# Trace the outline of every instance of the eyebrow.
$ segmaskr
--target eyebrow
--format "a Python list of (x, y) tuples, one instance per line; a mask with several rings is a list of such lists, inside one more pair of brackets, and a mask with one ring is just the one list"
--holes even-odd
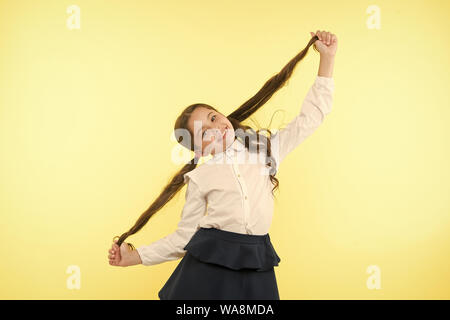
[[(207, 120), (208, 120), (211, 113), (213, 113), (213, 111), (209, 112), (207, 116)], [(196, 134), (198, 135), (199, 131), (201, 131), (203, 128), (203, 124), (202, 127), (198, 130), (197, 130)]]

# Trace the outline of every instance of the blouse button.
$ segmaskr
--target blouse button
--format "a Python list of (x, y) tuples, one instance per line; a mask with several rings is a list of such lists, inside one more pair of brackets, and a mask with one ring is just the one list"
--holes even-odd
[(240, 174), (236, 175), (239, 177), (240, 177)]
[(245, 200), (247, 200), (247, 196), (245, 196)]

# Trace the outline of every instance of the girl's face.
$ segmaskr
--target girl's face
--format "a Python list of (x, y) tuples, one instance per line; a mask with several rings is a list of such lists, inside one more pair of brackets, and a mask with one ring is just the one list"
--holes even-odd
[(235, 135), (233, 127), (230, 121), (222, 114), (214, 110), (202, 107), (199, 107), (194, 110), (189, 119), (188, 124), (188, 128), (193, 135), (192, 139), (193, 139), (196, 151), (195, 152), (197, 157), (205, 156), (212, 154), (223, 152), (227, 147), (233, 143)]

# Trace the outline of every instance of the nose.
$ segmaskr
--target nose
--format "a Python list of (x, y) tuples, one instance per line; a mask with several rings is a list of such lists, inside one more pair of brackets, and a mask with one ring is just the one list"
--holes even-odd
[(207, 130), (209, 134), (208, 140), (214, 139), (216, 140), (221, 138), (224, 131), (223, 131), (218, 128), (212, 128)]

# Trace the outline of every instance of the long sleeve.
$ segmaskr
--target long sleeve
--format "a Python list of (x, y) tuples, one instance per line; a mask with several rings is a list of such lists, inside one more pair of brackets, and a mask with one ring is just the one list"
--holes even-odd
[(312, 86), (309, 90), (302, 104), (300, 113), (284, 128), (281, 129), (273, 135), (271, 141), (274, 145), (273, 150), (273, 155), (277, 161), (277, 168), (287, 155), (292, 151), (303, 141), (309, 136), (321, 125), (324, 120), (325, 116), (331, 112), (334, 89), (334, 81), (332, 77), (327, 77), (317, 76)]
[(176, 231), (163, 238), (156, 241), (148, 245), (140, 246), (137, 250), (142, 260), (142, 264), (147, 266), (178, 259), (184, 256), (186, 251), (183, 249), (197, 230), (198, 222), (204, 215), (206, 211), (206, 200), (195, 181), (185, 177), (185, 181), (188, 180), (188, 182), (185, 197), (186, 202), (182, 210), (180, 223), (179, 221)]

